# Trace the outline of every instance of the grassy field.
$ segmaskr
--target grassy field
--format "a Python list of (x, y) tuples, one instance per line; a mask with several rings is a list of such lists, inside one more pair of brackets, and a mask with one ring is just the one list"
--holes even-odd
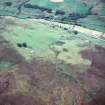
[(71, 11), (81, 13), (86, 13), (88, 11), (89, 7), (82, 3), (76, 0), (65, 0), (64, 2), (60, 3), (53, 3), (49, 1), (51, 0), (42, 0), (44, 1), (40, 0), (32, 0), (28, 3), (35, 4), (41, 6), (50, 8), (55, 9), (60, 9), (70, 12), (70, 11), (73, 12)]
[[(74, 33), (70, 34), (66, 32), (62, 29), (58, 28), (57, 27), (53, 28), (48, 25), (46, 25), (33, 21), (17, 19), (17, 20), (14, 26), (13, 24), (10, 25), (9, 23), (7, 26), (7, 30), (9, 31), (4, 32), (5, 36), (4, 37), (12, 43), (12, 47), (13, 46), (23, 55), (28, 59), (35, 57), (40, 57), (48, 59), (55, 59), (56, 53), (57, 52), (59, 52), (58, 60), (59, 59), (66, 61), (67, 63), (80, 64), (87, 64), (90, 62), (87, 60), (83, 59), (79, 53), (79, 51), (83, 48), (78, 46), (78, 44), (82, 42), (79, 41), (82, 40), (75, 39)], [(28, 47), (26, 48), (21, 48), (17, 46), (17, 43), (23, 43), (26, 42)], [(71, 37), (71, 39), (67, 39), (66, 37)], [(52, 46), (52, 48), (48, 47), (51, 46)], [(66, 48), (66, 52), (65, 50)], [(77, 59), (78, 57), (78, 61)]]
[[(58, 16), (60, 19), (64, 17), (68, 17), (68, 14), (73, 13), (85, 15), (91, 12), (94, 14), (98, 14), (97, 16), (93, 15), (90, 15), (84, 18), (81, 18), (78, 20), (80, 24), (81, 25), (90, 29), (93, 29), (99, 31), (105, 32), (105, 15), (104, 17), (105, 13), (105, 7), (104, 3), (99, 2), (98, 5), (95, 6), (96, 3), (97, 5), (98, 0), (92, 1), (91, 2), (79, 0), (65, 0), (64, 2), (60, 3), (53, 3), (49, 1), (51, 0), (29, 0), (27, 3), (26, 0), (12, 0), (12, 5), (10, 6), (3, 5), (5, 4), (5, 1), (1, 0), (0, 1), (0, 15), (3, 16), (15, 16), (21, 18), (33, 17), (34, 19), (37, 16), (41, 17), (41, 15), (45, 15), (45, 13), (47, 17), (47, 15), (44, 11), (44, 13), (37, 9), (25, 8), (24, 5), (25, 4), (37, 5), (44, 8), (50, 8), (54, 10), (62, 10), (66, 12), (65, 16), (60, 16), (60, 17)], [(65, 23), (70, 23), (70, 21), (69, 19), (68, 22)], [(93, 6), (92, 10), (89, 9)], [(20, 11), (20, 14), (18, 14), (19, 12)], [(6, 0), (8, 1), (10, 0)], [(19, 8), (20, 6), (20, 9)], [(53, 15), (54, 17), (54, 14)]]
[[(92, 37), (82, 33), (78, 33), (78, 35), (76, 35), (73, 33), (66, 32), (64, 29), (56, 27), (51, 27), (53, 26), (43, 24), (33, 20), (25, 19), (27, 20), (21, 19), (16, 19), (11, 17), (11, 20), (10, 18), (8, 19), (12, 21), (12, 25), (11, 22), (7, 25), (6, 30), (8, 30), (3, 33), (3, 37), (10, 41), (11, 45), (12, 46), (16, 48), (26, 59), (31, 59), (35, 57), (40, 57), (47, 60), (53, 60), (57, 58), (58, 59), (65, 61), (67, 63), (77, 64), (81, 64), (85, 65), (90, 64), (90, 61), (82, 58), (81, 54), (80, 53), (83, 49), (88, 48), (95, 45), (96, 44), (104, 45), (105, 43), (105, 42), (99, 39), (92, 38)], [(27, 48), (21, 47), (19, 47), (16, 45), (20, 43), (20, 44), (25, 43), (27, 44)], [(57, 52), (59, 54), (56, 56)], [(5, 33), (5, 37), (4, 35)]]
[(3, 71), (8, 70), (11, 66), (12, 64), (9, 62), (0, 62), (0, 73), (3, 69)]

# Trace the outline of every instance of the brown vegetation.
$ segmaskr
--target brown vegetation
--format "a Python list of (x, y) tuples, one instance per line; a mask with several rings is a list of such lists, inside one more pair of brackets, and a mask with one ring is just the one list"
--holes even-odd
[[(93, 51), (89, 50), (88, 52), (87, 49), (85, 53), (85, 51), (80, 52), (85, 59), (90, 59), (91, 61), (92, 59), (92, 63), (90, 67), (86, 72), (78, 74), (76, 78), (73, 77), (68, 74), (64, 74), (61, 70), (56, 71), (56, 68), (55, 64), (51, 62), (42, 60), (43, 59), (33, 59), (32, 61), (28, 62), (20, 55), (14, 50), (6, 45), (1, 44), (3, 45), (0, 45), (0, 60), (4, 60), (13, 62), (16, 66), (12, 66), (14, 67), (10, 69), (12, 70), (0, 73), (0, 105), (96, 105), (96, 101), (99, 105), (105, 105), (102, 103), (105, 103), (104, 98), (105, 98), (104, 94), (105, 84), (105, 70), (104, 66), (105, 62), (104, 57), (104, 48), (99, 46), (95, 46), (95, 50)], [(92, 56), (94, 57), (91, 59), (91, 55)], [(60, 67), (56, 67), (59, 69), (60, 69)], [(62, 69), (66, 69), (64, 68), (61, 67)], [(64, 63), (60, 64), (63, 65), (63, 64)], [(60, 66), (59, 63), (58, 66)]]

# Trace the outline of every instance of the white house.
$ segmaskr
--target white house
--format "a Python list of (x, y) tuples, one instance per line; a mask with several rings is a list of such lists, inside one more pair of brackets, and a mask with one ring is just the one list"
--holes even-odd
[(63, 2), (65, 1), (63, 0), (49, 0), (52, 2), (58, 3)]

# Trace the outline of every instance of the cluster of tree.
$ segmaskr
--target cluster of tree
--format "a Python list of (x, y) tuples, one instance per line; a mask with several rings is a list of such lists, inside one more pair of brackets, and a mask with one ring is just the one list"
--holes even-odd
[(22, 42), (24, 43), (17, 43), (17, 46), (20, 47), (27, 48), (28, 46), (26, 42)]
[(61, 10), (56, 10), (55, 15), (65, 15), (65, 12)]
[(52, 9), (47, 8), (36, 5), (29, 4), (25, 4), (24, 7), (27, 8), (38, 9), (42, 11), (43, 13), (45, 11), (49, 13), (52, 13)]
[(12, 6), (12, 2), (4, 2), (4, 5), (7, 6)]
[(55, 10), (55, 12), (53, 12), (53, 10), (49, 8), (43, 7), (37, 5), (29, 4), (30, 3), (26, 4), (25, 3), (24, 7), (27, 8), (37, 9), (42, 11), (42, 12), (46, 11), (47, 13), (52, 14), (47, 16), (46, 16), (42, 14), (42, 15), (43, 16), (39, 15), (41, 19), (42, 18), (47, 20), (48, 19), (52, 19), (52, 15), (58, 16), (55, 20), (65, 21), (68, 22), (73, 21), (71, 22), (76, 22), (78, 19), (88, 17), (86, 16), (91, 15), (91, 11), (92, 7), (91, 6), (88, 10), (88, 12), (84, 13), (75, 13), (77, 12), (73, 13), (75, 12), (71, 13), (66, 13), (65, 11), (61, 10)]

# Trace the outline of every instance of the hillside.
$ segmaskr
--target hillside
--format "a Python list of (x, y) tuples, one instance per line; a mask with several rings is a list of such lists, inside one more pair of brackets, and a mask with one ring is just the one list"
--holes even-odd
[(105, 105), (105, 0), (66, 0), (61, 3), (54, 3), (47, 0), (0, 0), (0, 105)]
[(20, 0), (11, 0), (13, 1), (5, 0), (7, 1), (0, 0), (0, 15), (9, 15), (22, 18), (42, 18), (48, 20), (61, 22), (66, 23), (70, 23), (75, 24), (92, 29), (100, 31), (105, 32), (104, 27), (105, 29), (105, 2), (101, 0), (100, 1), (98, 0), (91, 1), (85, 0), (65, 0), (64, 2), (60, 3), (55, 3), (51, 2), (48, 0)]

